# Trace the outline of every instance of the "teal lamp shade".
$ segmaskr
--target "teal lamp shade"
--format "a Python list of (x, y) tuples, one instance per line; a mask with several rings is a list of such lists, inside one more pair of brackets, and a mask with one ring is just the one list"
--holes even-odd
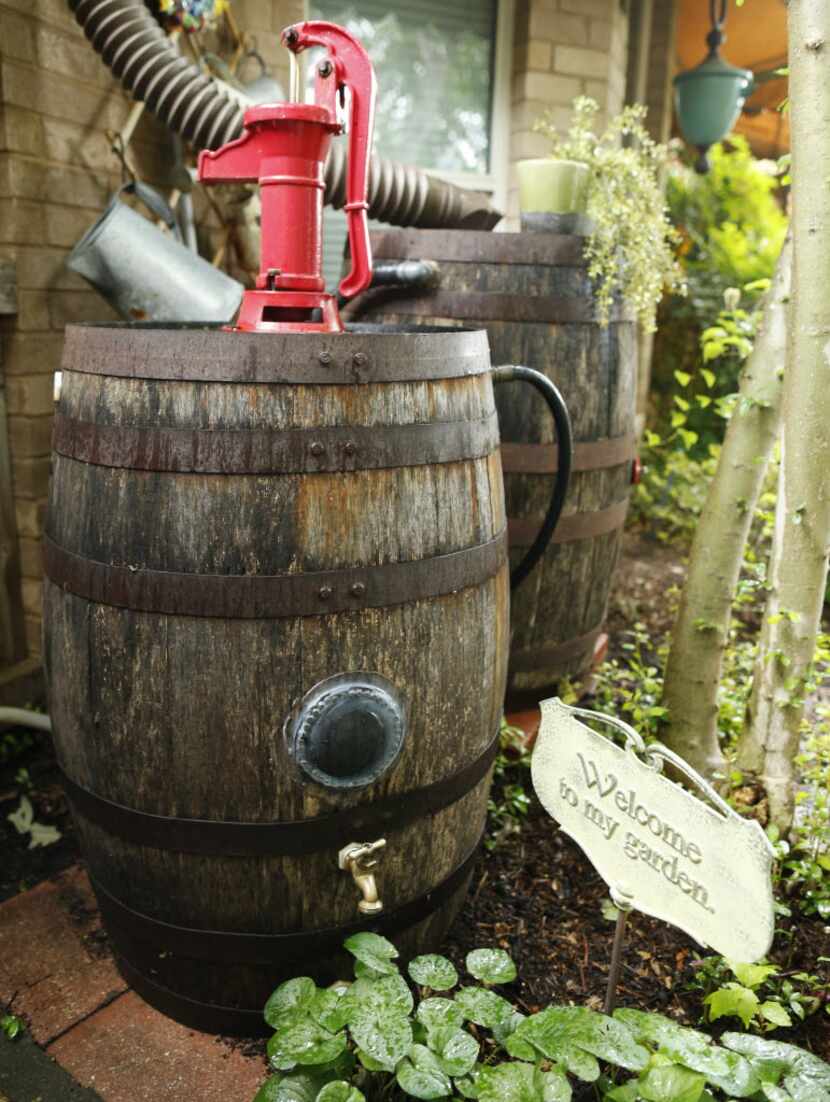
[(687, 141), (700, 150), (701, 158), (696, 167), (705, 172), (709, 165), (705, 153), (709, 146), (721, 140), (729, 133), (753, 87), (753, 75), (751, 71), (735, 67), (726, 62), (715, 53), (710, 55), (695, 68), (681, 73), (674, 79), (676, 107), (680, 129)]

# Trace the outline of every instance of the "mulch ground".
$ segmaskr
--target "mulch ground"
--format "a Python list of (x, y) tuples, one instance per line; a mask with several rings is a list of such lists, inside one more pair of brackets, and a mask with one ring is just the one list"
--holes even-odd
[[(469, 898), (450, 935), (445, 951), (460, 965), (470, 948), (498, 944), (514, 955), (520, 976), (507, 992), (528, 1013), (554, 1002), (574, 1002), (602, 1009), (610, 960), (613, 924), (602, 912), (608, 889), (578, 849), (534, 801), (522, 831), (507, 836), (494, 851), (482, 854), (475, 871)], [(38, 735), (35, 747), (0, 769), (0, 901), (55, 875), (79, 858), (78, 846), (48, 737)], [(701, 1023), (703, 994), (691, 985), (704, 951), (686, 936), (664, 923), (634, 913), (630, 916), (617, 1005), (660, 1011), (692, 1026)], [(682, 583), (683, 569), (676, 551), (635, 534), (628, 536), (609, 613), (612, 657), (617, 651), (625, 629), (638, 619), (646, 623), (657, 639), (671, 623), (672, 589)], [(830, 929), (818, 919), (802, 919), (781, 929), (770, 958), (786, 973), (803, 971), (820, 974), (830, 984), (830, 971), (816, 958), (830, 955)], [(30, 796), (38, 819), (57, 826), (63, 836), (55, 845), (29, 850), (27, 836), (18, 835), (5, 816), (16, 809), (22, 791)], [(775, 1038), (801, 1044), (830, 1061), (830, 1017), (820, 1011), (790, 1030), (776, 1030)], [(28, 770), (28, 786), (15, 779), (21, 767)], [(735, 1020), (724, 1020), (723, 1029), (736, 1027)], [(99, 952), (108, 952), (103, 934)]]

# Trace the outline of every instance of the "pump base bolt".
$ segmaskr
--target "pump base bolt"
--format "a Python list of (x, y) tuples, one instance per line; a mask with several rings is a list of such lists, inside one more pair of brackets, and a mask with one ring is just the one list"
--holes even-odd
[(350, 590), (351, 594), (355, 597), (361, 597), (365, 595), (366, 589), (365, 584), (357, 582), (351, 585)]
[(314, 456), (318, 457), (324, 454), (325, 450), (324, 446), (321, 442), (317, 441), (311, 443), (309, 447), (310, 453)]
[(318, 355), (318, 360), (322, 366), (326, 366), (330, 365), (332, 361), (332, 356), (330, 352), (326, 351), (321, 351)]
[(323, 586), (318, 590), (318, 595), (321, 600), (328, 600), (332, 595), (333, 591), (331, 587), (327, 586)]
[(352, 359), (354, 366), (361, 367), (365, 365), (367, 361), (367, 357), (365, 353), (358, 352), (353, 355)]

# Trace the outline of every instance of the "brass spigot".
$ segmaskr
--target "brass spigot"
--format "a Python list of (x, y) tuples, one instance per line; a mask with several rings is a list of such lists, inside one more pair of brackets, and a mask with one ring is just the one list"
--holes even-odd
[(372, 842), (360, 843), (352, 842), (338, 852), (338, 866), (342, 870), (351, 872), (353, 878), (362, 895), (362, 899), (358, 903), (358, 909), (362, 914), (371, 915), (380, 913), (383, 909), (383, 902), (379, 899), (377, 884), (373, 870), (378, 865), (374, 855), (386, 846), (386, 839), (382, 838)]

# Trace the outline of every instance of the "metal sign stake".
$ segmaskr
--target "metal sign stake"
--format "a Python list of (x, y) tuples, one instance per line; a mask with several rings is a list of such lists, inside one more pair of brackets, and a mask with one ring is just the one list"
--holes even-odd
[(620, 975), (628, 916), (632, 908), (631, 897), (621, 889), (611, 890), (611, 898), (618, 911), (612, 948), (612, 954), (604, 1006), (604, 1013), (610, 1016), (613, 1012), (616, 1002), (616, 991)]

